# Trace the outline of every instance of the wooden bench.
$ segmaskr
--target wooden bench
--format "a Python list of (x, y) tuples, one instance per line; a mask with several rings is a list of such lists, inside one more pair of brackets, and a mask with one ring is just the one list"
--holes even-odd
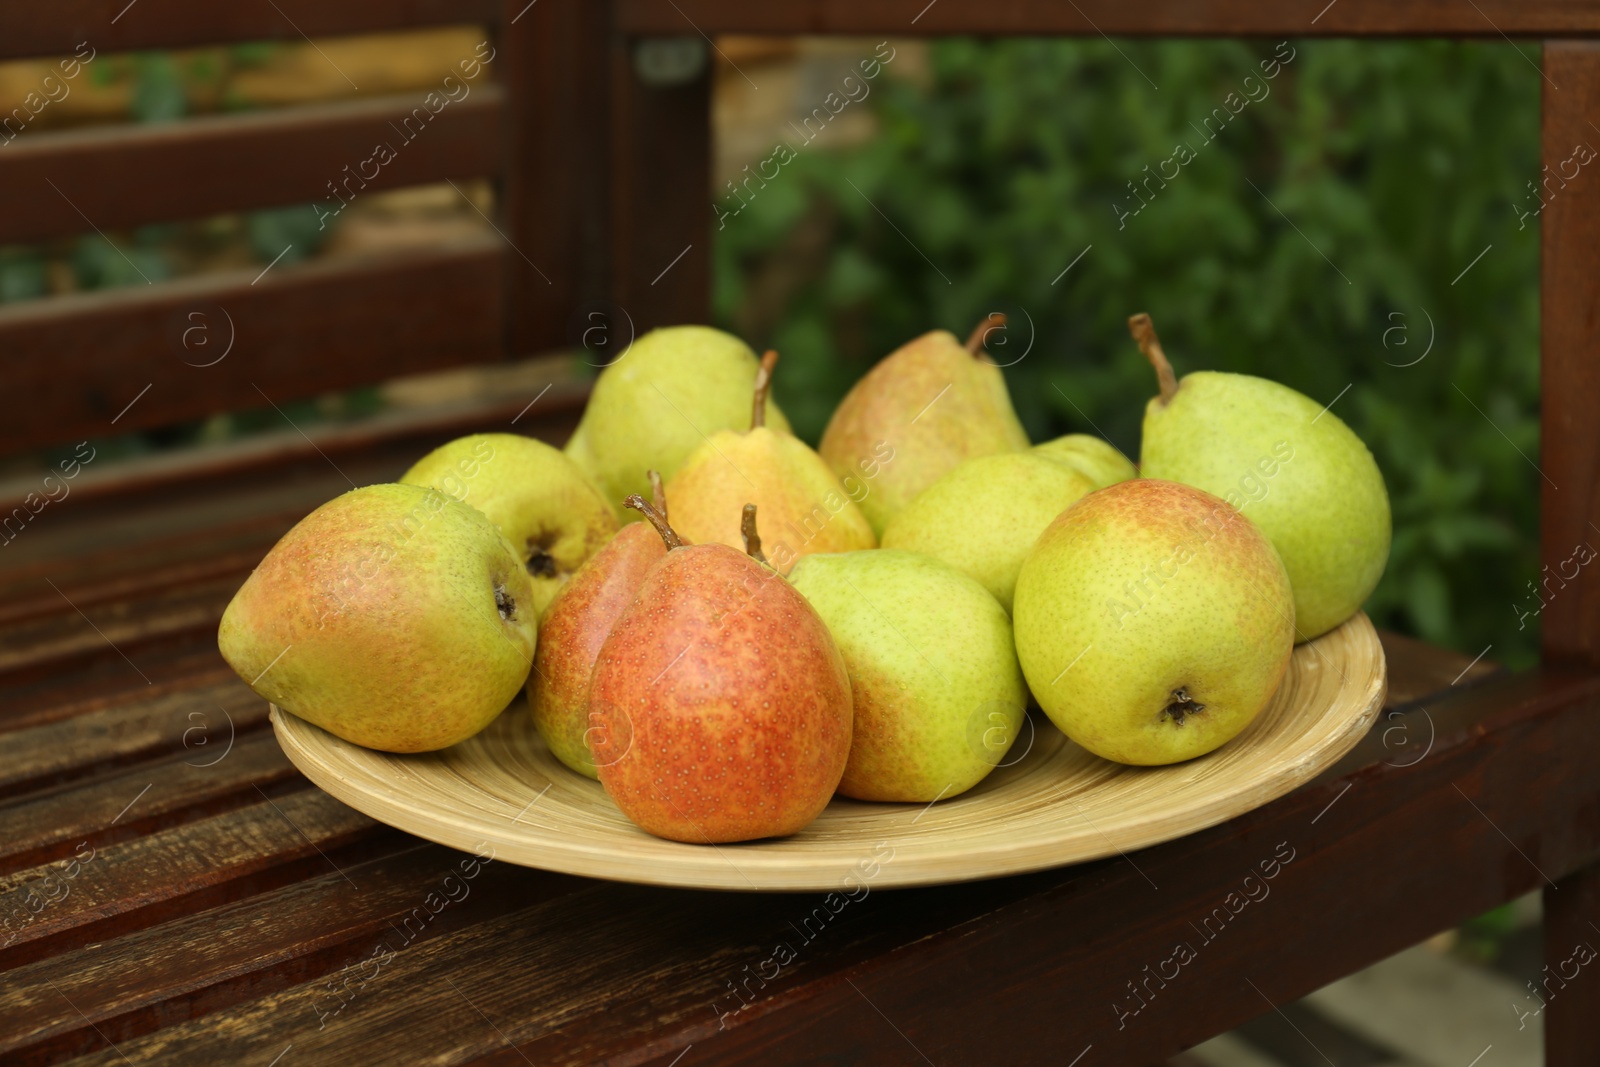
[[(231, 593), (276, 538), (319, 502), (353, 485), (392, 479), (426, 448), (468, 430), (513, 428), (559, 442), (575, 424), (583, 389), (560, 383), (485, 400), (394, 412), (357, 425), (283, 431), (173, 458), (82, 467), (65, 498), (28, 506), (33, 480), (7, 484), (0, 514), (29, 513), (0, 549), (0, 1031), (3, 1063), (525, 1063), (1152, 1064), (1518, 895), (1543, 888), (1547, 958), (1565, 960), (1600, 916), (1600, 597), (1580, 581), (1544, 609), (1545, 664), (1517, 676), (1391, 635), (1389, 705), (1377, 728), (1338, 767), (1281, 800), (1212, 830), (1122, 858), (1007, 880), (871, 894), (850, 904), (777, 978), (748, 978), (817, 903), (814, 897), (673, 891), (597, 882), (475, 860), (374, 823), (312, 787), (280, 754), (258, 700), (216, 654), (215, 625)], [(709, 271), (709, 74), (645, 85), (631, 61), (638, 38), (749, 33), (1452, 35), (1546, 39), (1545, 158), (1563, 157), (1600, 102), (1600, 4), (1501, 0), (1308, 3), (904, 0), (537, 0), (207, 4), (194, 0), (61, 0), (0, 11), (0, 58), (188, 45), (481, 21), (497, 49), (498, 89), (441, 118), (440, 138), (410, 146), (386, 184), (491, 176), (500, 192), (499, 237), (377, 261), (301, 265), (0, 307), (5, 410), (0, 453), (71, 442), (463, 364), (503, 361), (571, 344), (574, 314), (590, 306), (625, 310), (635, 327), (706, 318)], [(278, 114), (18, 138), (0, 153), (0, 243), (314, 199), (400, 105), (366, 100)], [(1559, 197), (1543, 215), (1543, 557), (1555, 564), (1595, 528), (1600, 470), (1597, 198)], [(1542, 1015), (1550, 1065), (1600, 1063), (1600, 980), (1584, 974), (1559, 990)], [(1171, 980), (1150, 974), (1262, 861), (1286, 856), (1266, 898), (1240, 912)], [(238, 343), (223, 362), (202, 368), (180, 341), (190, 312), (230, 316)], [(464, 897), (424, 908), (451, 871), (471, 872)]]

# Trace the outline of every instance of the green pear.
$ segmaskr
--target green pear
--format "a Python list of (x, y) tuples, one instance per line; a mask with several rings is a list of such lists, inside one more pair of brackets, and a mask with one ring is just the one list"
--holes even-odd
[(982, 339), (995, 326), (992, 316), (974, 330), (965, 347), (949, 331), (934, 330), (902, 346), (874, 366), (846, 395), (834, 413), (820, 441), (819, 452), (859, 505), (877, 535), (881, 536), (891, 518), (922, 491), (965, 460), (979, 456), (1026, 450), (1030, 444), (1011, 403), (1002, 372), (983, 352)]
[(835, 474), (812, 449), (789, 433), (766, 426), (762, 417), (777, 353), (769, 351), (764, 357), (753, 387), (751, 428), (746, 431), (720, 430), (709, 436), (688, 457), (666, 487), (673, 504), (673, 526), (693, 544), (720, 543), (737, 548), (743, 545), (740, 520), (742, 505), (753, 502), (760, 510), (772, 565), (785, 574), (799, 557), (810, 553), (838, 552), (877, 547), (874, 532)]
[(891, 519), (883, 534), (883, 547), (918, 552), (940, 559), (980, 582), (1008, 613), (1011, 609), (1017, 573), (1038, 537), (1057, 515), (1097, 487), (1086, 474), (1033, 452), (1019, 452), (974, 458), (961, 464), (930, 486)]
[[(647, 472), (653, 468), (669, 480), (693, 450), (717, 430), (750, 428), (751, 393), (758, 366), (752, 349), (736, 337), (706, 326), (680, 326), (655, 329), (636, 340), (618, 359), (604, 368), (596, 381), (582, 419), (566, 447), (567, 454), (591, 477), (609, 502), (650, 491)], [(789, 423), (769, 398), (765, 423), (776, 430), (789, 431)], [(624, 512), (623, 521), (636, 521), (637, 515)]]
[(1088, 434), (1070, 434), (1033, 446), (1034, 453), (1068, 466), (1088, 476), (1097, 489), (1137, 477), (1139, 472), (1135, 466), (1126, 456), (1107, 441)]
[(401, 477), (401, 483), (434, 487), (486, 514), (514, 546), (532, 578), (534, 617), (540, 617), (563, 583), (618, 530), (617, 514), (580, 468), (561, 451), (541, 441), (515, 434), (493, 433), (458, 438), (430, 452)]
[(1251, 522), (1221, 500), (1194, 487), (1141, 477), (1092, 493), (1054, 519), (1022, 566), (1015, 589), (1014, 626), (1017, 650), (1030, 689), (1044, 711), (1075, 743), (1105, 758), (1128, 764), (1172, 764), (1210, 752), (1239, 734), (1267, 704), (1284, 676), (1294, 644), (1293, 600), (1288, 577), (1272, 545)]
[(1333, 412), (1293, 389), (1259, 377), (1217, 372), (1194, 372), (1176, 381), (1147, 314), (1130, 318), (1130, 330), (1157, 372), (1161, 393), (1146, 405), (1140, 461), (1145, 476), (1182, 482), (1209, 491), (1240, 510), (1264, 532), (1280, 554), (1293, 587), (1299, 640), (1305, 641), (1327, 632), (1359, 610), (1385, 570), (1391, 539), (1391, 510), (1383, 478), (1368, 448)]
[(394, 753), (441, 749), (472, 736), (494, 719), (522, 688), (537, 644), (531, 582), (511, 545), (486, 515), (431, 488), (387, 483), (355, 489), (319, 507), (285, 534), (247, 579), (224, 611), (217, 640), (224, 659), (259, 696), (353, 743)]
[(960, 794), (979, 783), (1006, 754), (1022, 726), (1027, 696), (1007, 617), (996, 600), (977, 581), (931, 557), (909, 552), (882, 549), (806, 556), (796, 564), (790, 580), (824, 619), (844, 658), (854, 702), (854, 735), (839, 792), (856, 799), (924, 803)]

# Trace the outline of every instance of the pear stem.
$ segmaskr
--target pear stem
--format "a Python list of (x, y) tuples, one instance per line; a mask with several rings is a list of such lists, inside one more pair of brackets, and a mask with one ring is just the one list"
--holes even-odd
[(741, 531), (747, 555), (763, 564), (767, 564), (768, 560), (762, 551), (761, 542), (756, 525), (756, 505), (748, 503), (743, 507), (741, 523)]
[(982, 355), (984, 351), (984, 344), (988, 335), (992, 330), (1005, 328), (1007, 321), (1007, 316), (1002, 312), (992, 312), (976, 325), (970, 334), (964, 346), (974, 358)]
[(1159, 401), (1164, 406), (1168, 404), (1176, 393), (1178, 386), (1173, 369), (1164, 352), (1149, 315), (1143, 312), (1130, 316), (1128, 323), (1130, 333), (1144, 355), (1156, 371), (1160, 390)]
[(777, 350), (768, 350), (762, 357), (756, 376), (753, 391), (753, 404), (750, 428), (754, 429), (764, 427), (767, 402), (770, 389), (773, 370), (778, 358)]
[(664, 521), (668, 519), (668, 509), (661, 477), (656, 470), (652, 469), (646, 472), (650, 483), (652, 503), (654, 507), (660, 514)]
[(688, 545), (667, 522), (666, 516), (636, 493), (626, 499), (625, 506), (639, 511), (655, 528), (662, 538), (668, 550), (682, 548)]

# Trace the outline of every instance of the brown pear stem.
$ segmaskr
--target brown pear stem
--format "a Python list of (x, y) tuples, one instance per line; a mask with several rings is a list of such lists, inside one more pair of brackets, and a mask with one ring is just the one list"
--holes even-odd
[(656, 508), (647, 502), (639, 494), (633, 494), (626, 499), (625, 506), (639, 511), (655, 528), (662, 538), (668, 550), (684, 548), (687, 544), (668, 523), (665, 516)]
[(1007, 322), (1007, 316), (1002, 312), (993, 312), (988, 315), (973, 329), (965, 343), (965, 347), (975, 358), (983, 353), (987, 335), (994, 329), (1003, 329)]
[(1178, 386), (1173, 369), (1164, 352), (1149, 315), (1142, 312), (1130, 316), (1128, 323), (1130, 333), (1144, 355), (1156, 371), (1160, 390), (1159, 401), (1164, 406), (1169, 403), (1177, 391)]
[(773, 370), (778, 359), (777, 350), (769, 350), (762, 356), (755, 380), (753, 391), (753, 405), (751, 421), (751, 430), (765, 426), (765, 411), (770, 390)]
[(748, 503), (743, 508), (741, 523), (741, 531), (747, 555), (763, 564), (767, 564), (768, 560), (762, 551), (761, 542), (756, 525), (756, 505)]
[(659, 513), (664, 521), (669, 519), (668, 509), (661, 477), (657, 471), (652, 469), (646, 472), (651, 488), (652, 504)]

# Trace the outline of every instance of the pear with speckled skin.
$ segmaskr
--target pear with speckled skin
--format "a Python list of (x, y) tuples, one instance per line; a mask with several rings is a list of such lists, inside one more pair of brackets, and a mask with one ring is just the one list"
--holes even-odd
[[(619, 502), (630, 494), (649, 494), (647, 471), (654, 469), (668, 480), (706, 437), (724, 429), (743, 430), (750, 426), (752, 388), (758, 365), (754, 352), (739, 338), (707, 326), (683, 325), (654, 329), (632, 343), (596, 380), (581, 420), (564, 450), (587, 473), (608, 501)], [(775, 401), (767, 400), (765, 425), (786, 432), (790, 427)], [(636, 514), (623, 510), (622, 521), (636, 521)]]
[[(666, 553), (662, 539), (649, 523), (632, 523), (622, 528), (562, 586), (541, 617), (538, 648), (526, 693), (535, 728), (556, 757), (569, 768), (594, 780), (599, 777), (588, 742), (590, 728), (589, 693), (595, 660), (616, 621), (632, 602), (646, 574)], [(668, 511), (657, 472), (650, 471), (655, 507), (664, 517)]]
[(1107, 441), (1087, 434), (1069, 434), (1034, 446), (1032, 452), (1078, 471), (1088, 477), (1098, 489), (1137, 477), (1139, 473), (1134, 464), (1122, 453)]
[(534, 593), (532, 609), (539, 618), (565, 582), (618, 530), (615, 510), (591, 483), (583, 471), (562, 452), (545, 442), (515, 434), (493, 433), (460, 437), (428, 453), (400, 478), (402, 483), (434, 487), (484, 513), (498, 526), (519, 553), (529, 573)]
[(855, 497), (874, 532), (880, 537), (892, 517), (931, 484), (964, 461), (974, 457), (1029, 449), (1029, 440), (1014, 411), (1001, 368), (988, 358), (983, 346), (986, 336), (1005, 325), (998, 313), (983, 320), (964, 345), (948, 331), (935, 330), (909, 341), (879, 362), (851, 388), (836, 409), (819, 443), (818, 453)]
[(930, 486), (891, 519), (883, 534), (883, 547), (908, 550), (935, 557), (978, 580), (1010, 612), (1017, 573), (1039, 535), (1061, 511), (1097, 488), (1086, 474), (1030, 451), (974, 458), (963, 463)]
[(1243, 731), (1268, 703), (1285, 674), (1294, 644), (1294, 603), (1287, 573), (1268, 539), (1226, 502), (1200, 490), (1173, 482), (1140, 478), (1093, 493), (1066, 510), (1044, 532), (1020, 571), (1015, 592), (1014, 627), (1018, 653), (1029, 687), (1046, 714), (1073, 741), (1108, 760), (1137, 765), (1161, 765), (1191, 759), (1218, 748)]
[(796, 564), (790, 580), (827, 623), (848, 668), (854, 707), (854, 736), (839, 793), (861, 800), (926, 803), (959, 795), (981, 781), (1007, 754), (1022, 724), (1027, 697), (1005, 610), (977, 581), (940, 561), (918, 553), (881, 549), (807, 556)]
[(741, 507), (749, 502), (759, 507), (771, 564), (786, 575), (798, 557), (817, 552), (838, 552), (876, 547), (878, 538), (840, 480), (811, 448), (787, 431), (767, 426), (764, 418), (777, 352), (765, 352), (752, 388), (750, 428), (746, 431), (722, 430), (712, 434), (690, 454), (665, 488), (673, 506), (673, 525), (686, 540), (697, 543), (719, 542), (734, 548), (742, 546)]
[(374, 749), (404, 753), (438, 750), (472, 736), (494, 719), (523, 686), (536, 646), (531, 581), (510, 543), (484, 514), (434, 489), (391, 483), (352, 490), (319, 507), (285, 534), (244, 582), (222, 616), (217, 640), (224, 659), (259, 696), (345, 740)]
[(808, 602), (763, 560), (755, 533), (754, 508), (746, 507), (747, 552), (721, 544), (687, 545), (650, 505), (636, 495), (627, 501), (659, 530), (668, 550), (646, 575), (634, 601), (618, 619), (601, 648), (591, 681), (589, 745), (602, 785), (627, 818), (651, 834), (676, 841), (713, 844), (788, 835), (805, 827), (823, 810), (838, 784), (850, 749), (853, 706), (845, 666), (825, 624)]
[(1176, 380), (1147, 314), (1130, 317), (1130, 331), (1157, 372), (1161, 392), (1147, 403), (1140, 461), (1145, 476), (1183, 482), (1224, 498), (1257, 525), (1278, 550), (1293, 586), (1298, 640), (1306, 641), (1327, 632), (1358, 611), (1385, 571), (1391, 540), (1391, 510), (1383, 478), (1370, 451), (1334, 412), (1301, 393), (1273, 381), (1248, 375), (1201, 371)]

